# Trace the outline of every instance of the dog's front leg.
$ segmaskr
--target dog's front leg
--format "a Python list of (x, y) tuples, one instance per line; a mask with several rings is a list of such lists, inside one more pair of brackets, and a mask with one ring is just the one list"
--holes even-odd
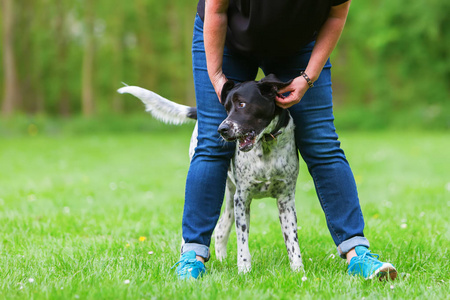
[(300, 249), (298, 242), (297, 227), (297, 220), (295, 206), (295, 196), (293, 193), (292, 195), (280, 196), (277, 201), (279, 212), (279, 217), (286, 246), (290, 262), (291, 269), (294, 271), (300, 271), (303, 267)]
[(239, 273), (246, 273), (251, 271), (251, 256), (249, 250), (248, 240), (249, 236), (250, 214), (250, 207), (251, 199), (248, 198), (248, 194), (242, 191), (243, 190), (238, 190), (236, 193), (234, 198), (235, 202), (235, 210), (234, 208), (235, 216), (235, 220), (237, 239), (237, 261), (238, 269)]

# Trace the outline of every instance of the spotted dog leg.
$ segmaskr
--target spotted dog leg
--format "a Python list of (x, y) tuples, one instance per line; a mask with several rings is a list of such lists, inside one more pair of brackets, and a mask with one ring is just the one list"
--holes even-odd
[(303, 269), (303, 267), (300, 249), (298, 241), (297, 230), (297, 220), (295, 208), (295, 195), (288, 195), (286, 196), (280, 196), (277, 203), (279, 211), (279, 217), (286, 246), (290, 262), (291, 269), (294, 271), (299, 271)]
[(235, 195), (234, 199), (235, 201), (235, 219), (237, 239), (237, 247), (238, 255), (237, 259), (238, 273), (246, 273), (251, 271), (251, 256), (249, 250), (249, 246), (248, 242), (249, 236), (250, 214), (250, 207), (251, 199), (247, 199), (247, 195), (241, 191), (242, 192), (238, 191)]
[(217, 225), (215, 229), (215, 248), (216, 258), (221, 261), (227, 257), (227, 244), (232, 225), (235, 219), (234, 210), (234, 196), (236, 189), (234, 184), (228, 177), (225, 195), (225, 208)]

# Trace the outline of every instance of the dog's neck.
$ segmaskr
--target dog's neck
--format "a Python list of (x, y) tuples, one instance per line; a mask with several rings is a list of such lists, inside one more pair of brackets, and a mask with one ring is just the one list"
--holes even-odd
[(277, 136), (281, 134), (282, 130), (281, 129), (286, 127), (288, 124), (290, 120), (290, 116), (287, 109), (281, 109), (279, 114), (278, 115), (278, 121), (274, 129), (269, 133), (264, 134), (263, 139), (266, 142), (271, 141), (277, 138)]

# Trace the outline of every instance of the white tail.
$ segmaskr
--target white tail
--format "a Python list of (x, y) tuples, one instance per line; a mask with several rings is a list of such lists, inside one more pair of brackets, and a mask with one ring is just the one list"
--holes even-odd
[(128, 93), (140, 99), (145, 105), (146, 111), (150, 113), (157, 119), (165, 123), (173, 124), (177, 125), (185, 123), (192, 120), (196, 120), (196, 108), (191, 107), (173, 102), (153, 92), (140, 87), (134, 86), (126, 86), (117, 90), (121, 94)]

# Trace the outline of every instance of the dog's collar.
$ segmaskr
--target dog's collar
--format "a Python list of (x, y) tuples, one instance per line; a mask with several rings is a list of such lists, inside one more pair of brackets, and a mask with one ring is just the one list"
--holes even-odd
[(263, 138), (265, 142), (274, 140), (281, 134), (282, 134), (281, 128), (285, 127), (288, 125), (289, 121), (290, 120), (288, 111), (284, 108), (279, 115), (279, 118), (277, 124), (274, 129), (274, 130), (269, 133), (265, 134), (264, 134)]

